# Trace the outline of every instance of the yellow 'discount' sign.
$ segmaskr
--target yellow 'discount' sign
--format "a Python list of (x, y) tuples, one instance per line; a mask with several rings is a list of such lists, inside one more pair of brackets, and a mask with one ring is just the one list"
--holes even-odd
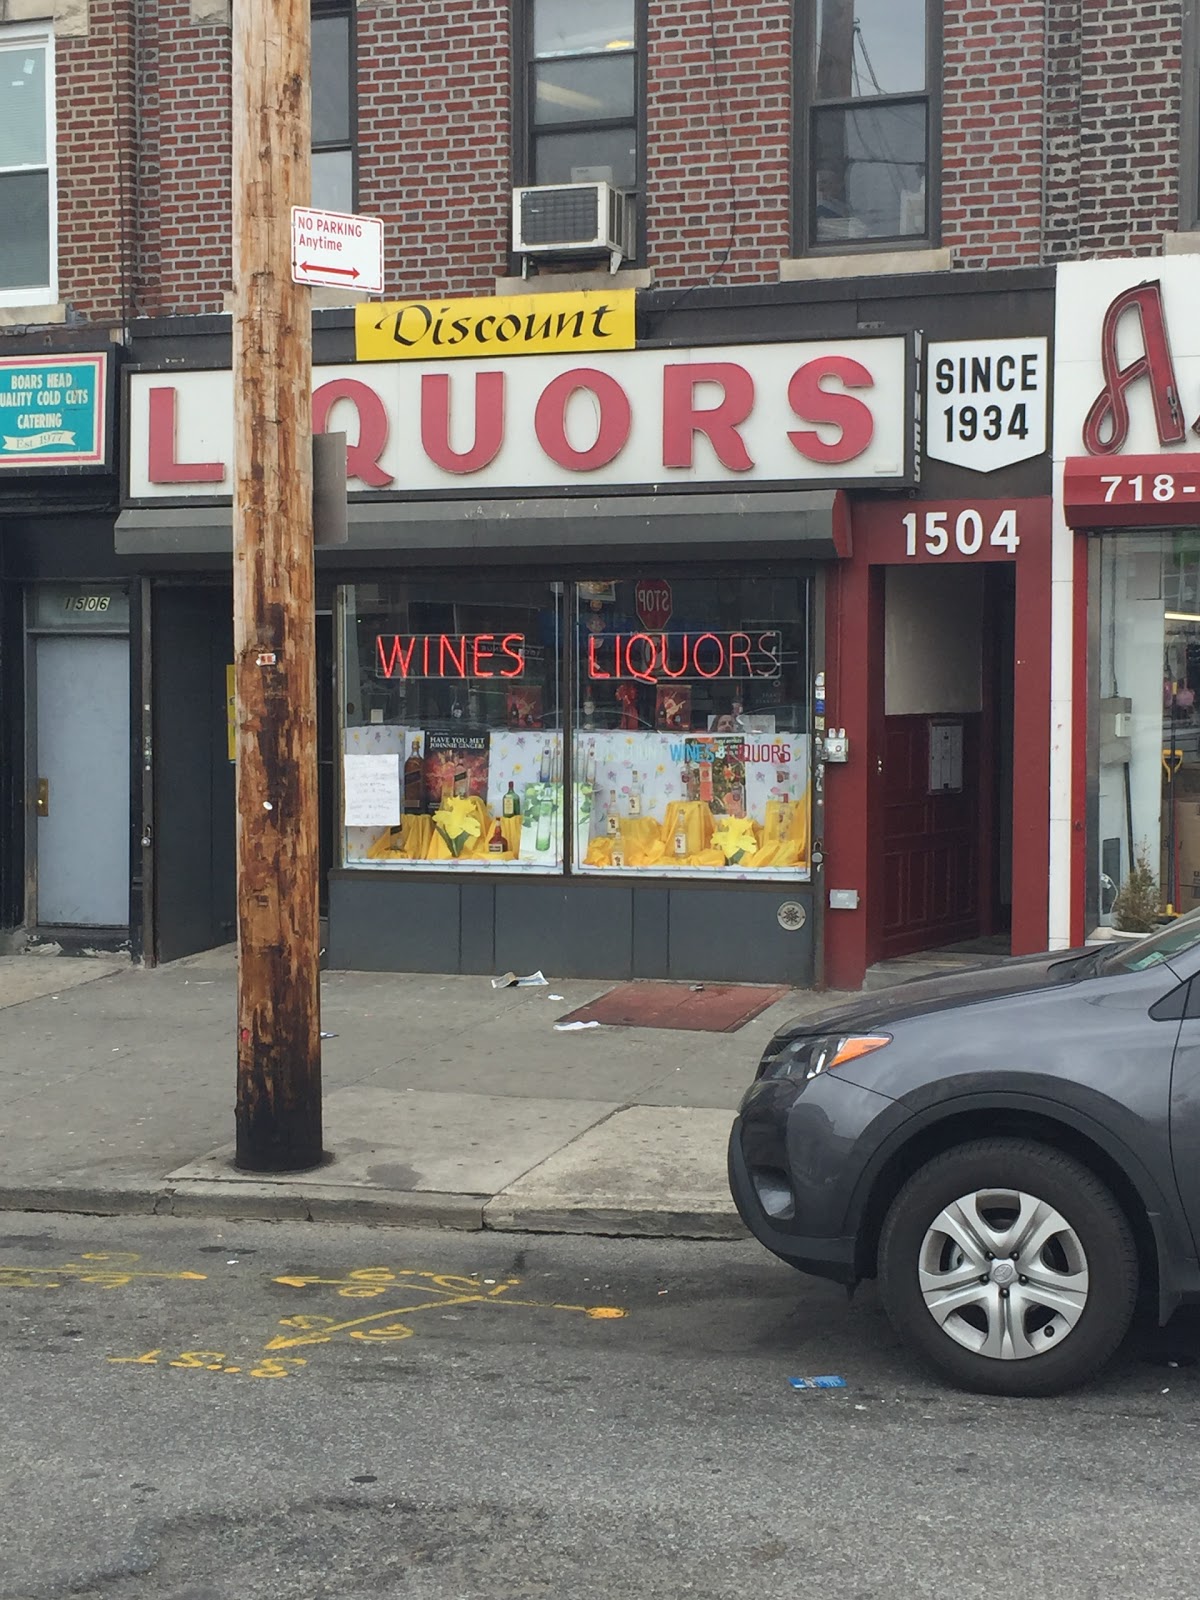
[(356, 308), (356, 354), (359, 361), (400, 360), (443, 360), (458, 357), (478, 358), (631, 349), (635, 346), (635, 290), (613, 290), (462, 299), (411, 300), (393, 303), (359, 303)]

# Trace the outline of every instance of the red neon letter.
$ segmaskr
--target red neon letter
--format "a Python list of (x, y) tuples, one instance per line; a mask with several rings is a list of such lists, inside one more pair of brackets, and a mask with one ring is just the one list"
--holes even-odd
[(596, 658), (597, 647), (600, 642), (595, 634), (590, 634), (588, 638), (588, 675), (590, 679), (609, 679), (611, 674), (601, 669)]
[(825, 390), (821, 379), (834, 376), (848, 388), (871, 388), (875, 380), (862, 364), (848, 357), (831, 355), (808, 362), (796, 371), (789, 383), (788, 398), (791, 408), (802, 421), (831, 424), (840, 429), (840, 438), (833, 444), (824, 443), (815, 431), (805, 430), (789, 431), (788, 437), (799, 453), (815, 463), (840, 463), (854, 459), (866, 449), (873, 437), (874, 421), (871, 411), (865, 403), (847, 394)]
[[(739, 660), (745, 661), (746, 675), (750, 675), (751, 671), (749, 659), (751, 646), (750, 636), (742, 632), (735, 632), (730, 635), (729, 646), (729, 675), (734, 677), (734, 661)], [(739, 648), (736, 641), (744, 641), (744, 648)]]
[[(630, 402), (621, 385), (608, 374), (594, 369), (580, 368), (559, 375), (548, 384), (539, 399), (535, 412), (535, 433), (545, 454), (557, 464), (575, 471), (587, 471), (607, 465), (619, 455), (630, 435), (632, 419)], [(599, 414), (599, 425), (595, 442), (588, 450), (576, 451), (566, 437), (565, 414), (572, 395), (579, 390), (587, 390), (594, 396)]]
[(482, 663), (491, 661), (494, 649), (495, 636), (491, 634), (479, 634), (472, 639), (472, 676), (483, 678), (494, 678), (494, 672)]
[(510, 657), (516, 664), (514, 670), (501, 670), (501, 677), (510, 679), (522, 676), (525, 669), (524, 644), (524, 637), (520, 634), (512, 633), (504, 636), (501, 642), (501, 648), (504, 654)]
[[(1101, 359), (1105, 384), (1088, 413), (1083, 430), (1083, 445), (1091, 455), (1110, 454), (1121, 450), (1127, 439), (1130, 420), (1125, 390), (1144, 377), (1148, 377), (1159, 439), (1163, 445), (1182, 442), (1186, 435), (1167, 332), (1160, 279), (1124, 291), (1113, 300), (1106, 311), (1101, 330)], [(1117, 341), (1120, 321), (1127, 310), (1137, 310), (1143, 353), (1124, 369), (1118, 366)], [(1107, 439), (1102, 434), (1107, 422), (1109, 430)]]
[(439, 675), (444, 678), (448, 676), (446, 668), (446, 659), (448, 655), (455, 670), (455, 675), (461, 678), (466, 677), (466, 666), (467, 644), (466, 638), (461, 636), (458, 641), (459, 655), (454, 654), (455, 645), (449, 636), (443, 633), (439, 637)]
[(148, 475), (150, 483), (222, 482), (227, 474), (225, 464), (220, 462), (183, 463), (176, 460), (176, 388), (167, 386), (150, 388), (148, 398)]
[(505, 381), (503, 372), (477, 373), (475, 380), (475, 422), (473, 443), (466, 452), (455, 451), (450, 445), (450, 376), (446, 374), (424, 374), (421, 379), (421, 442), (426, 455), (437, 466), (448, 472), (466, 474), (480, 471), (494, 460), (503, 444)]
[[(630, 635), (626, 643), (626, 665), (629, 676), (640, 681), (651, 683), (655, 683), (654, 669), (657, 664), (657, 651), (651, 636), (645, 633), (635, 633)], [(639, 640), (644, 641), (648, 652), (645, 668), (640, 671), (634, 664), (632, 654), (632, 645)]]
[(395, 479), (379, 465), (379, 459), (387, 443), (389, 427), (386, 408), (377, 393), (361, 380), (341, 378), (322, 383), (314, 392), (312, 406), (312, 424), (314, 433), (326, 432), (330, 412), (339, 401), (348, 400), (355, 406), (358, 417), (358, 438), (347, 443), (347, 474), (369, 487), (380, 488), (390, 485)]
[(682, 658), (680, 667), (677, 671), (670, 668), (668, 642), (670, 636), (665, 632), (660, 635), (661, 661), (661, 669), (664, 675), (673, 678), (681, 677), (687, 672), (688, 658), (688, 638), (686, 634), (682, 635)]
[[(706, 633), (701, 635), (695, 640), (693, 650), (693, 666), (697, 675), (707, 678), (712, 678), (720, 676), (725, 666), (725, 653), (723, 644), (719, 637), (712, 633)], [(718, 664), (713, 672), (705, 672), (700, 664), (700, 645), (707, 639), (712, 640), (718, 649)]]
[[(697, 433), (705, 434), (719, 461), (730, 471), (749, 471), (755, 466), (737, 429), (750, 416), (755, 400), (754, 380), (745, 368), (735, 363), (666, 365), (663, 374), (663, 466), (687, 468), (694, 466), (694, 440)], [(722, 399), (714, 406), (697, 410), (695, 402), (695, 387), (704, 381), (722, 386)]]
[(394, 675), (397, 663), (400, 667), (402, 677), (408, 677), (416, 639), (410, 639), (406, 653), (403, 649), (400, 635), (392, 636), (390, 655), (385, 651), (384, 636), (377, 636), (377, 649), (383, 676), (390, 679)]

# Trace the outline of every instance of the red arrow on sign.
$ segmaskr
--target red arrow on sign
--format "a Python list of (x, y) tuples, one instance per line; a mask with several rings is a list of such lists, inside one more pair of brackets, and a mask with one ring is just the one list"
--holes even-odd
[(320, 265), (309, 262), (299, 262), (299, 270), (306, 272), (318, 272), (329, 273), (357, 278), (361, 274), (357, 268), (340, 268), (333, 266)]

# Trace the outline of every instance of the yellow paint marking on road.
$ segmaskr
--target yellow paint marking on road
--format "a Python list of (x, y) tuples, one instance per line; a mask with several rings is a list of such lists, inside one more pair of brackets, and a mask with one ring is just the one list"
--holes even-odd
[(352, 1330), (396, 1316), (398, 1310), (406, 1317), (422, 1311), (483, 1302), (488, 1296), (475, 1294), (450, 1298), (441, 1298), (413, 1306), (396, 1307), (339, 1323), (333, 1322), (321, 1328), (303, 1332), (297, 1337), (276, 1336), (263, 1347), (268, 1350), (283, 1349), (330, 1342), (334, 1335), (349, 1332), (353, 1336)]
[(190, 1271), (156, 1271), (119, 1267), (105, 1267), (91, 1264), (106, 1258), (85, 1256), (82, 1262), (70, 1262), (55, 1268), (15, 1266), (0, 1266), (0, 1287), (35, 1288), (59, 1288), (65, 1279), (109, 1289), (126, 1286), (137, 1280), (206, 1282), (206, 1275)]
[[(176, 1358), (159, 1362), (164, 1350), (157, 1348), (140, 1355), (132, 1357), (105, 1357), (110, 1364), (127, 1364), (143, 1366), (164, 1365), (177, 1370), (200, 1371), (231, 1375), (243, 1374), (243, 1367), (225, 1365), (227, 1358), (225, 1352), (207, 1351), (183, 1351)], [(254, 1379), (275, 1379), (300, 1375), (288, 1372), (288, 1368), (300, 1368), (307, 1365), (306, 1358), (275, 1358), (262, 1357), (244, 1373)]]
[(294, 1334), (279, 1334), (264, 1347), (273, 1350), (328, 1343), (340, 1335), (364, 1341), (400, 1340), (413, 1336), (406, 1320), (418, 1313), (476, 1304), (492, 1304), (532, 1309), (576, 1312), (596, 1320), (620, 1320), (628, 1314), (620, 1307), (541, 1302), (514, 1298), (508, 1291), (520, 1286), (521, 1279), (510, 1278), (497, 1282), (460, 1274), (423, 1272), (375, 1267), (354, 1270), (341, 1277), (296, 1274), (278, 1277), (272, 1281), (290, 1287), (306, 1289), (334, 1288), (341, 1298), (367, 1298), (385, 1294), (394, 1299), (415, 1291), (430, 1297), (413, 1305), (400, 1304), (368, 1315), (339, 1322), (331, 1318), (300, 1316), (281, 1319), (280, 1327), (297, 1330)]

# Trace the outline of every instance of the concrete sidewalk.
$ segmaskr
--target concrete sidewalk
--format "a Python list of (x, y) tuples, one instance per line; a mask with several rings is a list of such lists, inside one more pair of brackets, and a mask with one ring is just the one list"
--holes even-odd
[(327, 971), (322, 980), (324, 1143), (332, 1159), (318, 1171), (266, 1181), (233, 1170), (235, 953), (230, 946), (153, 970), (111, 960), (30, 954), (0, 958), (0, 1209), (361, 1220), (478, 1229), (728, 1237), (742, 1231), (725, 1186), (725, 1143), (732, 1115), (766, 1041), (781, 1022), (839, 999), (796, 990), (732, 1034), (613, 1026), (559, 1034), (554, 1021), (615, 986), (609, 981), (552, 981), (545, 987), (494, 990), (488, 978)]

